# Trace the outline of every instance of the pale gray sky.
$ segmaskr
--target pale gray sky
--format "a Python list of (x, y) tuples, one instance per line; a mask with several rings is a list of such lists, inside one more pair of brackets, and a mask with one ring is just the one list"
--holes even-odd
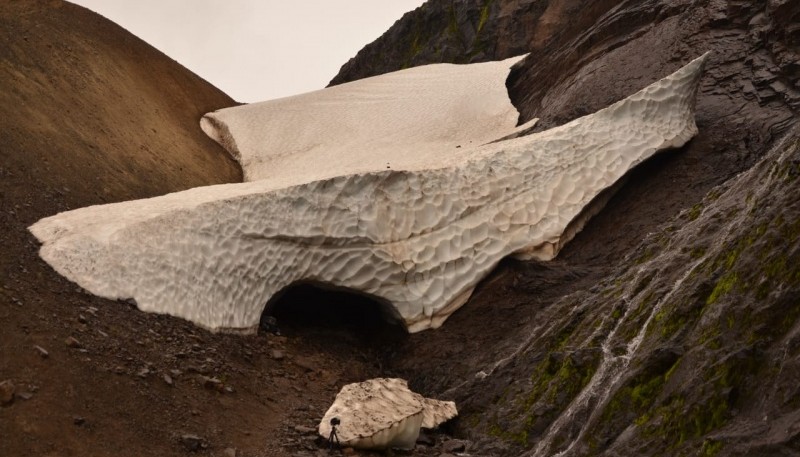
[(241, 102), (253, 102), (276, 98), (323, 88), (345, 62), (365, 45), (377, 38), (406, 12), (420, 6), (425, 0), (149, 0), (70, 0), (103, 15), (149, 43)]

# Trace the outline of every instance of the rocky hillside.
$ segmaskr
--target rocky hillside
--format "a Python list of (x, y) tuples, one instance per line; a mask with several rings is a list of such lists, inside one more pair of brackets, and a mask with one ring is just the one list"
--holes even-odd
[(457, 398), (466, 414), (458, 423), (459, 432), (480, 442), (475, 448), (486, 453), (548, 455), (567, 450), (567, 455), (791, 455), (799, 449), (794, 431), (800, 427), (796, 392), (795, 309), (800, 291), (798, 279), (797, 192), (797, 126), (800, 27), (800, 1), (619, 1), (581, 2), (566, 0), (536, 1), (431, 1), (405, 16), (395, 26), (342, 67), (332, 84), (422, 63), (478, 61), (531, 52), (506, 81), (523, 122), (538, 116), (543, 130), (601, 108), (667, 74), (697, 55), (712, 52), (698, 99), (699, 136), (675, 154), (656, 159), (635, 171), (605, 209), (551, 264), (508, 262), (480, 289), (472, 301), (438, 333), (413, 338), (395, 357), (395, 372), (415, 380), (420, 391)]

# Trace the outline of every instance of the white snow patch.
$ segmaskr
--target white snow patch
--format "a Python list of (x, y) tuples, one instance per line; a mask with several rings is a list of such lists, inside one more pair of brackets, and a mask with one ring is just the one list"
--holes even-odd
[[(482, 143), (510, 134), (517, 116), (505, 93), (505, 78), (512, 61), (464, 66), (437, 65), (360, 81), (296, 97), (223, 111), (206, 116), (203, 128), (238, 155), (251, 182), (198, 188), (150, 199), (83, 208), (43, 219), (29, 228), (43, 244), (39, 254), (60, 273), (94, 294), (113, 299), (134, 298), (141, 310), (177, 315), (209, 329), (255, 330), (267, 301), (276, 293), (296, 282), (309, 281), (350, 289), (388, 300), (411, 332), (437, 327), (467, 300), (476, 284), (506, 255), (551, 260), (580, 227), (594, 198), (637, 164), (661, 150), (681, 146), (696, 134), (694, 103), (704, 58), (698, 59), (672, 75), (603, 110), (542, 133), (486, 144)], [(384, 100), (397, 90), (400, 109)], [(359, 122), (372, 123), (370, 128), (359, 128)]]
[(202, 129), (231, 153), (242, 165), (246, 181), (269, 180), (280, 187), (338, 176), (387, 170), (407, 170), (439, 166), (442, 159), (457, 149), (473, 148), (515, 132), (519, 114), (510, 101), (505, 83), (511, 66), (522, 58), (517, 57), (502, 61), (468, 65), (439, 64), (417, 67), (361, 80), (317, 91), (286, 98), (219, 110), (205, 115), (201, 120)]

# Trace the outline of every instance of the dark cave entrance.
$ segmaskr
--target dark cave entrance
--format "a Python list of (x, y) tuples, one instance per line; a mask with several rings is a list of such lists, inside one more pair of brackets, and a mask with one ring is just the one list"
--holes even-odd
[(384, 348), (394, 346), (405, 340), (408, 334), (400, 317), (390, 303), (382, 299), (344, 288), (339, 288), (312, 282), (298, 282), (287, 287), (273, 297), (267, 304), (262, 316), (262, 323), (267, 316), (275, 317), (280, 333), (290, 337), (300, 337), (324, 347), (343, 345), (367, 345)]

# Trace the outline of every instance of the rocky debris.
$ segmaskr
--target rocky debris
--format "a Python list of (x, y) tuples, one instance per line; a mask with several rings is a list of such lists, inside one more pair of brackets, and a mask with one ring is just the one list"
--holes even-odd
[(237, 452), (235, 448), (228, 448), (224, 449), (222, 454), (223, 456), (224, 457), (237, 457)]
[(49, 357), (49, 352), (45, 349), (42, 347), (38, 345), (34, 345), (34, 349), (37, 351), (41, 358), (45, 359)]
[(146, 367), (143, 368), (141, 368), (136, 374), (137, 377), (142, 378), (147, 378), (151, 371)]
[(210, 374), (211, 370), (209, 366), (202, 364), (204, 365), (192, 365), (186, 366), (185, 371), (190, 372), (196, 373), (204, 376)]
[(430, 447), (435, 446), (436, 442), (433, 436), (425, 432), (421, 431), (418, 437), (416, 442), (417, 444), (426, 446)]
[(446, 453), (457, 453), (464, 452), (467, 446), (467, 442), (460, 440), (447, 440), (442, 445), (442, 450)]
[(7, 405), (11, 404), (14, 400), (16, 391), (16, 387), (14, 383), (10, 380), (5, 380), (0, 383), (0, 405)]
[(316, 366), (310, 359), (298, 357), (295, 357), (293, 360), (294, 364), (308, 372), (313, 372), (317, 370)]
[(225, 386), (223, 382), (219, 379), (215, 377), (200, 376), (201, 384), (207, 389), (216, 391), (220, 393), (225, 393)]
[(164, 374), (163, 377), (164, 382), (169, 386), (172, 387), (174, 384), (172, 377), (168, 374)]
[(281, 334), (278, 325), (277, 320), (274, 316), (264, 315), (260, 321), (259, 328), (264, 332), (273, 334), (278, 336)]
[(283, 350), (278, 349), (274, 349), (270, 351), (270, 357), (274, 360), (280, 361), (285, 359), (286, 356)]
[(197, 435), (191, 434), (184, 434), (179, 437), (179, 441), (187, 451), (192, 452), (197, 452), (208, 448), (209, 444), (205, 439)]
[(80, 349), (83, 348), (82, 344), (75, 338), (71, 336), (65, 339), (65, 345), (70, 348), (76, 349)]
[(76, 415), (74, 416), (73, 417), (73, 424), (77, 426), (82, 426), (86, 424), (86, 420), (85, 418), (81, 416)]
[(29, 400), (33, 397), (33, 393), (25, 391), (21, 391), (23, 392), (18, 392), (14, 395), (18, 398), (20, 398), (23, 400)]
[(302, 434), (316, 434), (316, 429), (312, 427), (309, 427), (301, 425), (294, 426), (294, 430)]

